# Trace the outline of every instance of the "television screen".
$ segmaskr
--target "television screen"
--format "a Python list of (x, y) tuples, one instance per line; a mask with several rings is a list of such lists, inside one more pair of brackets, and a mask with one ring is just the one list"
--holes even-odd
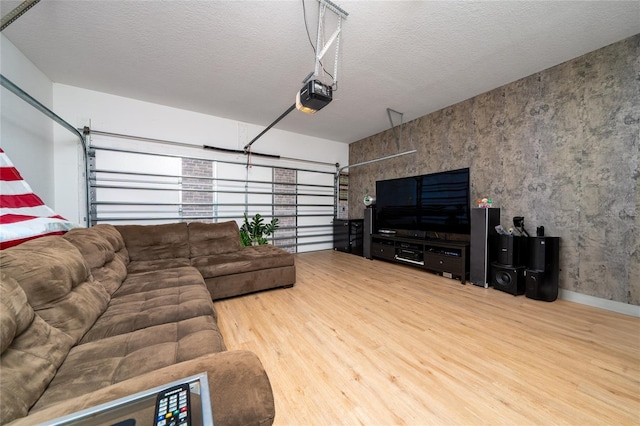
[(470, 213), (469, 168), (461, 169), (410, 177), (380, 181), (376, 182), (376, 224), (378, 229), (443, 232), (449, 233), (470, 234)]

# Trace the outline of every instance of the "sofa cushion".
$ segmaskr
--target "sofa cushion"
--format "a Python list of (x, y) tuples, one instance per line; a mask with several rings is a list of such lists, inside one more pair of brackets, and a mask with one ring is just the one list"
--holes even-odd
[(116, 255), (112, 245), (108, 240), (91, 228), (76, 228), (65, 234), (63, 238), (72, 243), (82, 254), (91, 270), (102, 267), (107, 263), (112, 261)]
[[(128, 254), (124, 249), (124, 244), (119, 234), (112, 225), (97, 225), (91, 228), (76, 228), (62, 237), (72, 243), (81, 253), (91, 269), (91, 272), (95, 280), (102, 284), (110, 295), (119, 288), (127, 274)], [(117, 251), (113, 246), (118, 247)]]
[(189, 258), (189, 253), (188, 234), (187, 223), (171, 223), (173, 224), (151, 225), (120, 225), (115, 227), (121, 234), (128, 251), (130, 261), (143, 261), (163, 259), (182, 258)]
[(24, 332), (31, 324), (35, 315), (33, 310), (27, 301), (26, 294), (15, 280), (2, 274), (0, 275), (0, 289), (2, 290), (0, 294), (0, 306), (3, 306), (0, 310), (0, 354), (4, 352), (9, 346), (15, 337)]
[(213, 301), (221, 299), (279, 287), (286, 287), (295, 285), (296, 275), (295, 266), (281, 267), (222, 276), (207, 278), (205, 282)]
[(171, 259), (150, 260), (140, 261), (132, 261), (127, 265), (127, 269), (128, 273), (135, 273), (155, 271), (163, 269), (169, 269), (181, 267), (190, 266), (190, 260), (187, 258), (173, 258)]
[(29, 241), (19, 245), (2, 251), (0, 258), (0, 269), (8, 276), (16, 280), (25, 292), (29, 303), (37, 314), (49, 324), (69, 335), (77, 342), (94, 323), (98, 317), (106, 308), (109, 296), (104, 287), (95, 281), (90, 273), (88, 264), (75, 246), (63, 238), (52, 236)]
[(94, 225), (91, 229), (109, 241), (113, 248), (114, 252), (118, 252), (126, 248), (123, 237), (122, 236), (115, 226), (108, 224), (97, 224), (99, 225)]
[(199, 285), (204, 285), (204, 281), (198, 270), (190, 266), (183, 267), (135, 273), (129, 273), (123, 284), (113, 296), (118, 298), (126, 295), (146, 292), (154, 290), (169, 288), (175, 288), (187, 285), (192, 285), (196, 283)]
[(274, 268), (294, 265), (294, 256), (283, 249), (270, 245), (244, 247), (236, 252), (207, 256), (203, 256), (191, 259), (191, 264), (196, 267), (205, 279), (215, 277)]
[(81, 341), (81, 344), (153, 326), (182, 320), (199, 316), (208, 315), (217, 318), (215, 310), (208, 289), (199, 281), (197, 284), (179, 286), (123, 295), (112, 299), (107, 309), (98, 319), (94, 325), (85, 335)]
[(47, 387), (75, 342), (70, 336), (52, 327), (36, 314), (28, 303), (26, 294), (15, 280), (3, 274), (0, 278), (0, 339), (2, 351), (0, 362), (0, 381), (2, 388), (0, 395), (0, 420), (5, 423), (19, 417), (26, 416), (30, 408), (40, 397)]
[(122, 251), (115, 253), (114, 259), (100, 268), (96, 268), (92, 270), (92, 274), (95, 280), (103, 286), (109, 295), (112, 295), (121, 285), (127, 275), (127, 267), (128, 261), (126, 255), (126, 251), (124, 254)]
[(69, 353), (65, 361), (45, 392), (32, 409), (38, 410), (55, 403), (92, 392), (115, 383), (158, 369), (214, 352), (218, 352), (226, 350), (222, 337), (215, 321), (211, 316), (202, 316), (181, 321), (152, 327), (75, 346)]
[(202, 256), (206, 256), (234, 252), (240, 250), (242, 246), (241, 245), (238, 224), (234, 221), (228, 221), (219, 223), (209, 223), (191, 222), (188, 226), (189, 235), (190, 255), (191, 258)]

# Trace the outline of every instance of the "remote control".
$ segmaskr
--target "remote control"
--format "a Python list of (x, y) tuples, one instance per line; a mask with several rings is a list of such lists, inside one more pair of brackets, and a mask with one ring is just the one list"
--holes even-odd
[(158, 393), (156, 401), (155, 415), (155, 420), (154, 425), (159, 426), (190, 426), (191, 422), (190, 389), (188, 384), (183, 384), (166, 389)]

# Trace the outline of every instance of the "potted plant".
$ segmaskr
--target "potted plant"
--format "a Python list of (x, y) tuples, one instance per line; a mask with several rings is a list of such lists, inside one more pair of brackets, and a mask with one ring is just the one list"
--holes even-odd
[(278, 227), (278, 218), (272, 218), (271, 222), (265, 223), (263, 218), (260, 214), (256, 214), (250, 221), (246, 213), (244, 213), (244, 223), (240, 229), (241, 242), (243, 246), (268, 244), (268, 241), (266, 237), (272, 235)]

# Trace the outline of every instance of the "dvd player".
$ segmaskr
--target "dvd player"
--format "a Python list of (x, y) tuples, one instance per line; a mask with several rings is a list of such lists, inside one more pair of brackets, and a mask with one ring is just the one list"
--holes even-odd
[(462, 255), (460, 251), (453, 250), (445, 248), (428, 246), (427, 248), (427, 252), (446, 256), (461, 257), (461, 254)]
[(395, 235), (396, 233), (396, 231), (394, 230), (380, 229), (379, 228), (378, 233), (382, 234), (391, 235)]
[(415, 250), (403, 248), (396, 248), (396, 258), (403, 260), (408, 260), (416, 262), (423, 262), (423, 252), (419, 250)]

